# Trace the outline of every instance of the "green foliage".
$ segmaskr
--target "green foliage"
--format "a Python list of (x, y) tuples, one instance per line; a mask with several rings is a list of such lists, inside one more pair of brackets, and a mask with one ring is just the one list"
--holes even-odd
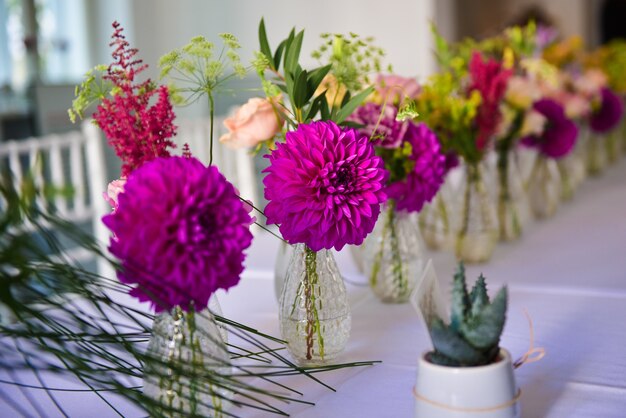
[[(258, 29), (260, 51), (256, 56), (253, 65), (263, 84), (264, 91), (268, 97), (276, 97), (280, 91), (287, 96), (291, 109), (290, 113), (286, 108), (277, 109), (281, 115), (292, 127), (318, 118), (342, 123), (373, 91), (371, 87), (352, 95), (348, 89), (341, 102), (337, 104), (327, 96), (327, 91), (321, 86), (327, 75), (336, 72), (338, 68), (342, 68), (337, 60), (344, 56), (344, 51), (349, 49), (351, 55), (353, 50), (352, 43), (346, 44), (337, 43), (331, 61), (326, 64), (311, 70), (303, 69), (300, 63), (300, 55), (305, 31), (296, 32), (295, 28), (291, 30), (287, 38), (281, 41), (275, 51), (271, 49), (267, 36), (264, 20), (262, 18)], [(275, 75), (271, 80), (266, 77), (267, 71)], [(357, 87), (356, 83), (351, 82), (351, 87)], [(364, 47), (359, 43), (359, 51)], [(355, 34), (353, 39), (358, 39)]]
[(453, 151), (470, 163), (480, 161), (483, 152), (477, 148), (476, 143), (477, 128), (474, 121), (482, 99), (480, 93), (474, 89), (467, 97), (461, 93), (458, 80), (450, 71), (434, 74), (422, 87), (420, 94), (415, 100), (414, 110), (418, 113), (417, 120), (425, 122), (437, 135), (445, 153)]
[(383, 49), (373, 45), (374, 37), (361, 38), (358, 34), (350, 33), (348, 35), (323, 33), (321, 36), (323, 42), (321, 46), (312, 53), (312, 57), (318, 60), (332, 63), (332, 72), (339, 84), (344, 86), (350, 91), (360, 90), (370, 84), (369, 75), (373, 72), (378, 73), (382, 71), (382, 59), (385, 54)]
[(248, 71), (241, 62), (238, 51), (241, 47), (236, 37), (231, 34), (223, 33), (219, 35), (223, 44), (220, 51), (216, 50), (216, 45), (201, 36), (193, 37), (188, 44), (179, 49), (174, 50), (162, 56), (159, 61), (160, 77), (168, 80), (171, 94), (175, 103), (185, 105), (193, 103), (206, 94), (212, 97), (221, 90), (226, 82), (235, 77), (243, 78)]
[(429, 325), (429, 330), (435, 350), (430, 354), (430, 360), (434, 363), (447, 366), (464, 367), (476, 366), (489, 364), (496, 360), (499, 353), (499, 341), (505, 322), (507, 306), (507, 292), (506, 287), (501, 289), (491, 302), (487, 293), (485, 279), (481, 274), (470, 293), (467, 290), (464, 266), (461, 262), (453, 280), (451, 316), (450, 324), (446, 325), (441, 318), (435, 318)]
[(75, 98), (72, 102), (72, 107), (68, 111), (69, 116), (72, 123), (76, 122), (77, 117), (82, 119), (87, 108), (105, 98), (112, 93), (113, 84), (103, 79), (102, 76), (107, 69), (107, 65), (98, 65), (86, 73), (83, 82), (75, 88)]

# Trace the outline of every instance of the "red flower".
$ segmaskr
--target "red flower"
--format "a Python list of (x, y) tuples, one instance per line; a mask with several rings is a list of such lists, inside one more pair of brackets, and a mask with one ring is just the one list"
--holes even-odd
[(484, 150), (492, 136), (495, 132), (501, 120), (502, 116), (499, 109), (499, 105), (505, 93), (508, 80), (512, 74), (512, 70), (504, 70), (501, 64), (492, 58), (484, 62), (480, 53), (474, 51), (469, 66), (471, 81), (468, 91), (477, 90), (483, 98), (476, 117), (476, 122), (478, 127), (477, 148), (480, 150)]

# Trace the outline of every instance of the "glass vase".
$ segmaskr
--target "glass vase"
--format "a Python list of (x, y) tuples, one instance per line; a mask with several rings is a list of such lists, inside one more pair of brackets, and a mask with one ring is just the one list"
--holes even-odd
[(409, 212), (396, 210), (395, 201), (389, 200), (383, 210), (372, 233), (366, 239), (365, 247), (366, 271), (366, 276), (374, 293), (384, 303), (404, 303), (408, 301), (411, 294), (422, 274), (425, 263), (420, 247), (419, 236), (419, 228), (415, 219)]
[(285, 241), (281, 241), (280, 244), (275, 264), (274, 275), (274, 288), (276, 300), (279, 301), (285, 281), (285, 277), (286, 277), (293, 252), (294, 247)]
[(536, 218), (546, 218), (552, 216), (558, 208), (561, 198), (561, 182), (556, 161), (539, 153), (535, 162), (528, 184), (528, 193), (530, 205), (533, 213)]
[(600, 175), (605, 168), (607, 159), (606, 152), (606, 147), (604, 143), (605, 137), (598, 134), (591, 134), (587, 143), (587, 171), (590, 175), (595, 176)]
[(327, 250), (313, 251), (304, 244), (296, 244), (294, 248), (280, 300), (279, 317), (282, 339), (287, 342), (287, 348), (299, 365), (319, 365), (326, 364), (344, 350), (349, 337), (351, 325), (351, 315), (345, 286), (332, 253)]
[(460, 192), (460, 212), (458, 230), (456, 236), (455, 252), (458, 259), (469, 263), (484, 262), (490, 259), (494, 251), (498, 236), (495, 209), (486, 187), (483, 173), (484, 169), (481, 164), (465, 164), (463, 186)]
[(432, 202), (425, 204), (419, 214), (419, 226), (421, 235), (427, 247), (432, 250), (451, 250), (454, 246), (454, 222), (451, 201), (452, 201), (451, 194), (450, 176), (446, 176), (446, 180), (432, 201)]
[(201, 416), (221, 417), (233, 394), (224, 387), (225, 378), (230, 374), (230, 364), (229, 355), (219, 330), (210, 311), (206, 309), (199, 312), (192, 310), (185, 312), (179, 307), (175, 307), (169, 312), (160, 313), (155, 317), (152, 336), (147, 349), (144, 376), (144, 394), (153, 400), (148, 409), (156, 409), (149, 414), (170, 417)]
[(497, 171), (497, 210), (499, 237), (501, 241), (510, 241), (518, 239), (521, 235), (525, 224), (529, 215), (528, 200), (523, 185), (523, 180), (514, 151), (502, 150), (498, 152)]
[(620, 155), (621, 155), (620, 150), (619, 133), (619, 129), (615, 128), (606, 134), (604, 140), (606, 151), (606, 162), (609, 164), (613, 164), (617, 162)]

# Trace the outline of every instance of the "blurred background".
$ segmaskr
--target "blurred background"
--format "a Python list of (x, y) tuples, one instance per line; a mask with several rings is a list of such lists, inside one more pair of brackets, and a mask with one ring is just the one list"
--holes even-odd
[[(220, 32), (231, 32), (239, 38), (243, 47), (242, 58), (247, 60), (258, 46), (257, 29), (260, 18), (265, 16), (270, 42), (284, 38), (293, 26), (306, 29), (303, 55), (306, 64), (315, 65), (309, 53), (320, 44), (319, 35), (324, 32), (339, 33), (355, 32), (363, 36), (374, 36), (379, 46), (387, 50), (387, 63), (393, 63), (394, 71), (405, 76), (425, 77), (437, 68), (431, 54), (432, 42), (428, 23), (433, 21), (447, 39), (456, 40), (469, 36), (480, 38), (494, 34), (509, 24), (524, 22), (531, 18), (555, 25), (563, 37), (578, 33), (590, 48), (619, 35), (626, 17), (626, 0), (457, 0), (315, 0), (267, 0), (261, 1), (239, 0), (124, 0), (0, 0), (0, 141), (61, 132), (77, 128), (68, 121), (66, 110), (70, 106), (74, 88), (88, 69), (98, 64), (110, 62), (109, 40), (112, 22), (117, 19), (124, 27), (131, 44), (140, 49), (140, 57), (151, 66), (149, 76), (156, 77), (156, 63), (161, 55), (188, 42), (192, 36), (202, 35), (214, 41)], [(239, 90), (245, 90), (237, 95), (218, 98), (218, 113), (225, 113), (235, 104), (242, 102), (255, 93), (254, 73), (238, 83)], [(207, 114), (206, 104), (178, 110), (179, 118), (201, 117)]]

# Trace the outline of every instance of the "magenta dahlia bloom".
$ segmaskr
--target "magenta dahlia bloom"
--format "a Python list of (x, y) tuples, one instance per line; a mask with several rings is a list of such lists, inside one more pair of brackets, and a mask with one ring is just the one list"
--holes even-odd
[(118, 273), (118, 278), (124, 283), (135, 286), (130, 294), (142, 301), (150, 301), (156, 312), (168, 310), (176, 306), (188, 311), (193, 304), (194, 309), (200, 310), (205, 308), (212, 293), (219, 288), (226, 289), (237, 284), (243, 268), (244, 250), (250, 246), (252, 238), (249, 228), (251, 221), (248, 211), (237, 195), (235, 189), (215, 167), (206, 167), (195, 158), (171, 157), (156, 159), (141, 166), (130, 175), (118, 200), (117, 211), (103, 218), (103, 222), (114, 234), (109, 247), (110, 252), (121, 260), (122, 268)]
[(623, 114), (623, 104), (619, 96), (607, 88), (603, 88), (601, 92), (602, 98), (600, 108), (592, 114), (590, 121), (590, 126), (593, 131), (599, 133), (603, 133), (611, 130), (619, 124)]
[(396, 209), (412, 212), (420, 211), (425, 203), (431, 201), (441, 187), (446, 171), (446, 158), (440, 151), (440, 144), (435, 134), (423, 123), (417, 125), (410, 123), (404, 140), (411, 144), (411, 153), (407, 158), (415, 167), (407, 174), (405, 179), (393, 182), (384, 189), (389, 199), (394, 199), (396, 203)]
[(537, 147), (540, 152), (549, 157), (557, 159), (566, 155), (573, 149), (578, 134), (578, 130), (574, 122), (566, 117), (563, 106), (551, 99), (542, 99), (534, 103), (533, 108), (547, 119), (546, 126), (542, 134), (538, 136), (534, 135), (525, 137), (521, 140), (524, 145)]
[(396, 118), (398, 111), (396, 107), (390, 104), (384, 106), (369, 102), (356, 109), (354, 113), (348, 117), (348, 120), (365, 126), (358, 130), (370, 138), (375, 146), (386, 148), (396, 148), (400, 145), (408, 127), (408, 122), (397, 121)]
[(367, 234), (371, 232), (380, 212), (380, 206), (386, 199), (383, 189), (388, 176), (381, 158), (375, 155), (374, 147), (369, 143), (367, 137), (350, 128), (342, 128), (329, 120), (300, 125), (296, 131), (287, 133), (285, 143), (279, 143), (269, 156), (270, 166), (263, 171), (267, 174), (263, 181), (265, 186), (265, 197), (269, 202), (265, 210), (268, 224), (280, 224), (279, 229), (285, 239), (292, 244), (304, 243), (314, 251), (333, 248), (340, 250), (347, 244), (361, 244)]

